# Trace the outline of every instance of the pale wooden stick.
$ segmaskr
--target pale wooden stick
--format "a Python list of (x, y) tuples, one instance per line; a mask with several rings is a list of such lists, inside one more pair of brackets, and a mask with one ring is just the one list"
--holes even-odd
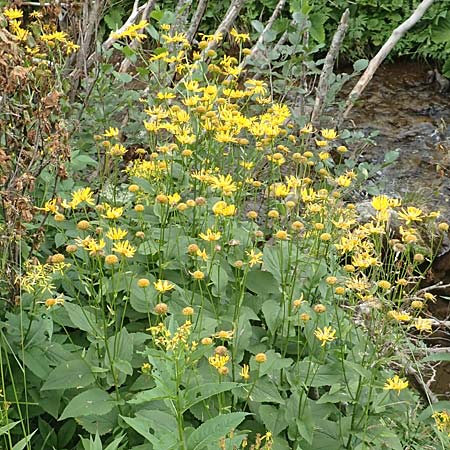
[(408, 30), (412, 28), (422, 17), (431, 5), (433, 4), (434, 0), (423, 0), (409, 18), (393, 31), (390, 37), (370, 62), (367, 68), (349, 95), (345, 106), (345, 111), (343, 115), (343, 119), (347, 118), (354, 104), (373, 77), (375, 72), (380, 65), (392, 49)]
[(349, 9), (346, 9), (341, 18), (340, 23), (333, 37), (331, 45), (326, 56), (320, 77), (317, 89), (314, 107), (311, 116), (311, 120), (310, 120), (314, 127), (318, 127), (319, 118), (322, 112), (329, 86), (329, 82), (330, 76), (333, 70), (334, 64), (346, 33), (349, 23), (349, 19), (350, 13)]
[[(213, 35), (218, 37), (223, 36), (230, 31), (232, 25), (237, 17), (245, 2), (245, 0), (233, 0), (222, 21)], [(202, 51), (202, 60), (207, 59), (207, 52), (214, 49), (218, 46), (220, 39), (218, 38), (211, 41), (206, 48)]]
[(191, 24), (187, 33), (186, 37), (189, 43), (192, 43), (201, 21), (205, 12), (207, 6), (208, 0), (199, 0), (199, 4), (198, 2), (197, 8), (191, 19)]

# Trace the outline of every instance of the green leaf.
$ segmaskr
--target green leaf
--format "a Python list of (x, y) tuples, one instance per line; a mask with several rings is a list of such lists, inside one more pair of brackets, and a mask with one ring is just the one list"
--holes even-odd
[(328, 16), (321, 14), (311, 14), (309, 17), (310, 23), (311, 21), (310, 33), (313, 39), (320, 43), (325, 43), (325, 33), (324, 24)]
[(439, 44), (448, 42), (450, 39), (450, 18), (444, 17), (440, 17), (437, 23), (433, 28), (431, 32), (431, 37), (433, 42)]
[(102, 335), (99, 324), (96, 321), (95, 315), (91, 312), (86, 309), (78, 305), (72, 303), (66, 302), (64, 306), (64, 310), (68, 313), (70, 319), (75, 326), (75, 327), (87, 332), (97, 337), (101, 337)]
[(87, 362), (81, 359), (68, 361), (55, 368), (49, 375), (41, 390), (53, 390), (75, 388), (79, 389), (93, 383), (95, 379)]
[(399, 152), (397, 150), (393, 150), (386, 153), (384, 157), (384, 165), (387, 165), (392, 163), (397, 160), (399, 156)]
[(450, 353), (447, 352), (443, 353), (445, 352), (441, 353), (435, 353), (430, 355), (426, 357), (421, 360), (422, 362), (437, 361), (450, 361)]
[(213, 264), (210, 271), (209, 275), (212, 282), (214, 284), (215, 290), (213, 290), (214, 295), (219, 295), (224, 292), (227, 286), (228, 282), (228, 275), (226, 271), (218, 264)]
[(34, 434), (35, 434), (37, 430), (36, 430), (33, 432), (25, 437), (13, 446), (11, 450), (22, 450), (26, 447), (28, 443), (31, 439)]
[(128, 425), (145, 438), (153, 445), (155, 449), (158, 449), (159, 440), (153, 435), (148, 431), (149, 426), (147, 420), (143, 418), (138, 418), (140, 417), (135, 418), (120, 416)]
[(198, 403), (214, 395), (216, 395), (222, 392), (230, 391), (234, 388), (239, 386), (239, 384), (234, 382), (225, 382), (221, 383), (207, 383), (196, 386), (187, 390), (183, 392), (183, 396), (184, 404), (181, 412), (183, 413)]
[(66, 407), (59, 419), (60, 421), (70, 417), (79, 417), (92, 415), (93, 416), (107, 414), (114, 407), (114, 403), (108, 393), (98, 388), (93, 388), (82, 393), (73, 398)]
[(369, 61), (366, 59), (359, 59), (353, 63), (353, 69), (355, 72), (359, 72), (366, 69)]
[(193, 431), (189, 437), (187, 442), (188, 450), (205, 450), (207, 444), (216, 443), (224, 436), (232, 430), (235, 430), (238, 425), (243, 421), (247, 413), (241, 412), (232, 412), (234, 413), (220, 415), (209, 419)]
[(268, 300), (263, 303), (262, 307), (262, 311), (268, 328), (271, 333), (274, 334), (280, 322), (280, 316), (281, 308), (278, 302), (272, 300)]
[(130, 74), (126, 73), (122, 73), (115, 71), (114, 70), (113, 74), (115, 78), (125, 84), (131, 82), (133, 78)]
[(272, 405), (261, 405), (258, 410), (258, 412), (267, 430), (270, 430), (275, 437), (282, 432), (288, 425), (285, 420), (285, 415), (284, 410), (278, 408)]
[(259, 378), (250, 396), (250, 400), (259, 403), (268, 402), (282, 404), (284, 401), (280, 394), (278, 389), (268, 377)]
[(0, 435), (6, 434), (9, 430), (15, 427), (21, 421), (15, 421), (1, 427), (0, 428)]
[(280, 292), (279, 284), (272, 274), (267, 271), (257, 270), (253, 270), (248, 273), (246, 280), (246, 288), (255, 293), (260, 295), (269, 294), (275, 294)]

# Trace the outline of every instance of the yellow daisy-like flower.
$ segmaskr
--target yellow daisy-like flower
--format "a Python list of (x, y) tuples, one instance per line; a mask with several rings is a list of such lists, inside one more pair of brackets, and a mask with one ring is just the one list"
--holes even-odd
[(122, 216), (124, 209), (123, 207), (112, 207), (108, 204), (104, 204), (105, 210), (106, 208), (105, 214), (102, 215), (103, 218), (105, 218), (113, 220), (120, 218)]
[(249, 266), (252, 267), (257, 264), (259, 264), (263, 262), (262, 258), (263, 254), (264, 253), (259, 252), (255, 252), (255, 251), (253, 248), (250, 252), (246, 252), (246, 255), (249, 256)]
[(326, 327), (324, 327), (323, 330), (321, 328), (317, 328), (314, 333), (315, 337), (320, 341), (321, 341), (321, 347), (325, 346), (327, 342), (331, 342), (338, 338), (335, 337), (336, 331), (330, 326)]
[(241, 367), (240, 375), (244, 380), (248, 380), (250, 378), (249, 369), (249, 365), (245, 364), (244, 363), (242, 369)]
[(118, 128), (115, 128), (111, 127), (105, 131), (103, 135), (105, 137), (114, 137), (114, 138), (118, 137), (119, 133), (119, 132)]
[(212, 212), (213, 211), (215, 215), (227, 217), (235, 215), (236, 211), (236, 209), (235, 205), (229, 205), (224, 201), (217, 201), (212, 208)]
[(392, 310), (388, 312), (388, 317), (393, 319), (397, 321), (398, 322), (408, 322), (412, 319), (411, 318), (410, 314), (402, 311), (398, 311)]
[(409, 384), (407, 380), (400, 379), (398, 375), (396, 375), (392, 378), (387, 379), (383, 389), (386, 390), (396, 390), (399, 396), (400, 391), (408, 387), (408, 383)]
[(88, 187), (84, 188), (82, 188), (72, 192), (72, 199), (67, 206), (73, 209), (74, 209), (79, 205), (84, 202), (85, 202), (89, 205), (94, 205), (94, 201), (92, 189)]
[(125, 238), (125, 237), (128, 233), (127, 231), (122, 229), (119, 227), (112, 227), (114, 228), (110, 228), (106, 234), (106, 238), (107, 237), (112, 240), (121, 240)]
[(338, 136), (338, 135), (334, 129), (321, 129), (321, 134), (323, 138), (329, 140), (333, 140), (337, 138)]
[(230, 174), (227, 175), (211, 176), (209, 181), (213, 189), (221, 190), (225, 196), (230, 195), (238, 189), (232, 178)]
[(175, 286), (175, 285), (166, 280), (163, 280), (159, 279), (158, 281), (154, 282), (153, 283), (154, 287), (158, 292), (163, 293), (168, 292), (176, 287)]
[(3, 11), (3, 14), (10, 20), (18, 19), (23, 17), (23, 11), (20, 10), (16, 8), (10, 8)]
[(414, 207), (410, 206), (398, 213), (398, 216), (402, 219), (406, 221), (406, 224), (410, 224), (412, 222), (422, 222), (423, 212), (421, 209)]
[(130, 244), (130, 242), (126, 240), (122, 242), (118, 242), (113, 245), (113, 251), (122, 255), (128, 258), (132, 258), (136, 252), (136, 248)]
[(217, 354), (213, 356), (208, 358), (208, 360), (209, 364), (217, 369), (220, 369), (226, 365), (230, 359), (228, 355), (222, 356)]
[(214, 232), (210, 229), (208, 227), (206, 234), (202, 233), (199, 234), (199, 237), (204, 240), (207, 241), (216, 241), (220, 239), (221, 237), (221, 232)]
[(414, 320), (414, 326), (418, 331), (423, 332), (421, 331), (428, 332), (432, 332), (432, 321), (433, 320), (419, 317)]

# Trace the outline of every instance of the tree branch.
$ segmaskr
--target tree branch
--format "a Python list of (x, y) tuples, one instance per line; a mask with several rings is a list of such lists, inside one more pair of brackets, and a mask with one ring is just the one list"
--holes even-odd
[(329, 81), (337, 55), (341, 46), (349, 24), (349, 19), (350, 13), (349, 9), (346, 9), (341, 18), (340, 23), (333, 37), (331, 45), (325, 59), (321, 73), (317, 89), (314, 107), (311, 116), (311, 122), (315, 128), (318, 126), (319, 118), (322, 112), (329, 87)]
[(348, 116), (354, 104), (373, 77), (374, 73), (392, 49), (408, 30), (410, 30), (422, 17), (430, 6), (433, 4), (434, 0), (423, 0), (409, 18), (393, 31), (390, 37), (370, 62), (365, 72), (360, 78), (348, 97), (344, 113), (341, 119), (346, 119)]

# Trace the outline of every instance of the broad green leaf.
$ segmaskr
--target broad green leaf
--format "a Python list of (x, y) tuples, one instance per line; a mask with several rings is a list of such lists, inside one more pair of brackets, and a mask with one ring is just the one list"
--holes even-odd
[(207, 383), (198, 385), (183, 392), (183, 396), (184, 404), (182, 410), (183, 413), (198, 403), (214, 395), (216, 395), (222, 392), (230, 391), (239, 385), (238, 383), (230, 382), (225, 382), (221, 383)]
[(250, 400), (259, 403), (268, 402), (282, 404), (284, 401), (280, 394), (278, 389), (276, 385), (266, 377), (258, 379), (250, 395)]
[(324, 43), (325, 39), (325, 33), (324, 24), (327, 19), (327, 16), (322, 14), (311, 14), (309, 17), (310, 23), (311, 21), (310, 33), (313, 39), (315, 39), (319, 44)]
[(359, 72), (366, 69), (369, 61), (366, 59), (359, 59), (353, 63), (353, 69), (355, 72)]
[(283, 409), (272, 405), (261, 405), (258, 410), (258, 414), (260, 415), (263, 422), (267, 430), (270, 430), (275, 437), (284, 430), (288, 425), (285, 420), (285, 413)]
[(235, 430), (238, 425), (243, 421), (247, 413), (241, 412), (232, 412), (234, 413), (220, 415), (209, 419), (193, 431), (189, 437), (187, 443), (188, 450), (204, 450), (209, 443), (219, 442), (220, 438), (228, 434), (231, 430)]
[(272, 274), (268, 271), (257, 270), (253, 270), (248, 273), (246, 280), (246, 287), (251, 291), (257, 294), (263, 295), (268, 294), (276, 294), (280, 292), (279, 284)]
[(87, 362), (80, 359), (70, 361), (66, 362), (55, 368), (49, 375), (41, 390), (54, 390), (74, 388), (79, 389), (93, 383), (95, 379)]
[(114, 407), (114, 403), (109, 394), (106, 392), (98, 388), (93, 388), (82, 393), (74, 397), (65, 408), (59, 420), (63, 420), (70, 417), (93, 416), (107, 414)]
[(120, 416), (128, 425), (145, 438), (153, 445), (155, 449), (159, 449), (159, 440), (153, 435), (148, 431), (149, 427), (147, 421), (143, 418), (138, 418), (140, 417), (135, 418)]
[(262, 311), (268, 328), (271, 333), (274, 334), (280, 323), (281, 317), (280, 318), (281, 312), (281, 308), (278, 302), (272, 300), (268, 300), (263, 303), (262, 307)]
[(66, 302), (64, 306), (64, 310), (68, 313), (69, 317), (72, 322), (76, 327), (93, 335), (99, 337), (102, 335), (99, 324), (96, 321), (95, 315), (90, 311), (76, 304), (72, 303)]

